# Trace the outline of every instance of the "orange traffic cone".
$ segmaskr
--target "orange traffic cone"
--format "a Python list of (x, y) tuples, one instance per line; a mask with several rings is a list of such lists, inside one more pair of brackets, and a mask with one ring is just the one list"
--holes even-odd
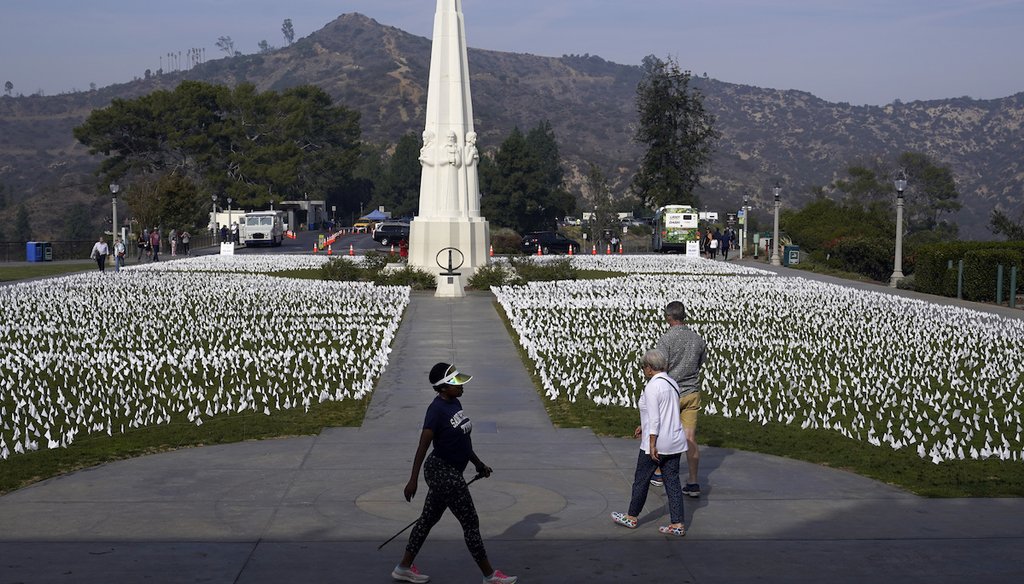
[(353, 244), (350, 244), (349, 256), (353, 256), (355, 255), (354, 248)]
[(538, 244), (537, 249), (537, 256), (541, 256), (543, 255), (542, 250), (540, 244)]
[(574, 255), (573, 252), (573, 247), (574, 246), (570, 245), (568, 247), (568, 255), (570, 256)]
[(619, 255), (623, 255), (623, 246), (620, 242), (618, 249), (618, 251)]
[(610, 255), (611, 253), (611, 249), (610, 244), (608, 244), (606, 250), (606, 255)]
[(490, 245), (489, 248), (489, 257), (493, 257), (494, 256), (494, 252), (493, 245)]
[(592, 255), (597, 255), (596, 246), (596, 244), (594, 244), (592, 250)]
[(316, 243), (314, 243), (313, 246), (313, 253), (315, 254), (319, 252), (318, 247)]
[(327, 256), (328, 255), (330, 256), (334, 254), (333, 253), (332, 247), (329, 243), (328, 248)]

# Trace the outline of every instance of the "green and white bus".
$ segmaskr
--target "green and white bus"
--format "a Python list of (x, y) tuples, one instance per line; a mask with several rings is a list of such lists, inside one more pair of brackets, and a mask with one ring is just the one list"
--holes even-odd
[(697, 233), (699, 220), (698, 211), (689, 205), (666, 205), (657, 210), (654, 219), (654, 231), (652, 237), (652, 247), (655, 252), (676, 252), (687, 253), (687, 243), (698, 243)]

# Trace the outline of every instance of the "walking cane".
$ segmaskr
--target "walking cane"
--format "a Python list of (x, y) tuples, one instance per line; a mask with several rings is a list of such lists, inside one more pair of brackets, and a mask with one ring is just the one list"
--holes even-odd
[[(390, 538), (378, 546), (377, 551), (381, 550), (385, 546), (414, 525), (420, 520), (418, 518), (405, 527)], [(484, 474), (477, 474), (474, 478), (467, 483), (467, 487), (483, 477), (484, 479)]]

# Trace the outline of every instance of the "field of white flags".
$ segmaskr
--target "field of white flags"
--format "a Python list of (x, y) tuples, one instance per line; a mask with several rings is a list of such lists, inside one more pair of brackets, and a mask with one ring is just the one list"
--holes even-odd
[(130, 268), (118, 274), (87, 273), (0, 288), (0, 422), (0, 459), (42, 448), (60, 448), (88, 435), (121, 433), (131, 429), (175, 421), (200, 425), (218, 414), (267, 414), (327, 401), (365, 398), (387, 363), (391, 342), (410, 297), (408, 288), (374, 286), (370, 284), (296, 280), (230, 271), (269, 271), (304, 267), (310, 257), (213, 256)]
[[(643, 351), (654, 346), (666, 326), (661, 311), (669, 301), (681, 300), (687, 307), (692, 327), (708, 341), (709, 349), (702, 389), (705, 412), (765, 424), (782, 424), (833, 431), (877, 446), (911, 450), (931, 462), (991, 458), (1019, 461), (1023, 458), (1024, 321), (894, 296), (786, 277), (663, 275), (644, 274), (599, 281), (539, 283), (493, 289), (535, 366), (548, 398), (634, 407), (643, 382), (638, 364)], [(724, 262), (699, 261), (718, 274)], [(691, 264), (683, 273), (695, 274)]]

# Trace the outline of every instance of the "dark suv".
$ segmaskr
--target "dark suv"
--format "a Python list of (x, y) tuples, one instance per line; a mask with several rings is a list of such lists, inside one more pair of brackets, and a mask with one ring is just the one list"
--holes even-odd
[(396, 244), (403, 240), (408, 241), (410, 232), (410, 228), (409, 224), (403, 223), (382, 223), (379, 228), (374, 231), (372, 238), (382, 245)]
[(572, 246), (575, 254), (579, 252), (580, 248), (579, 244), (575, 241), (566, 237), (559, 233), (550, 231), (536, 232), (527, 234), (522, 241), (522, 252), (529, 254), (536, 254), (539, 245), (543, 254), (558, 253), (568, 253), (569, 247)]

